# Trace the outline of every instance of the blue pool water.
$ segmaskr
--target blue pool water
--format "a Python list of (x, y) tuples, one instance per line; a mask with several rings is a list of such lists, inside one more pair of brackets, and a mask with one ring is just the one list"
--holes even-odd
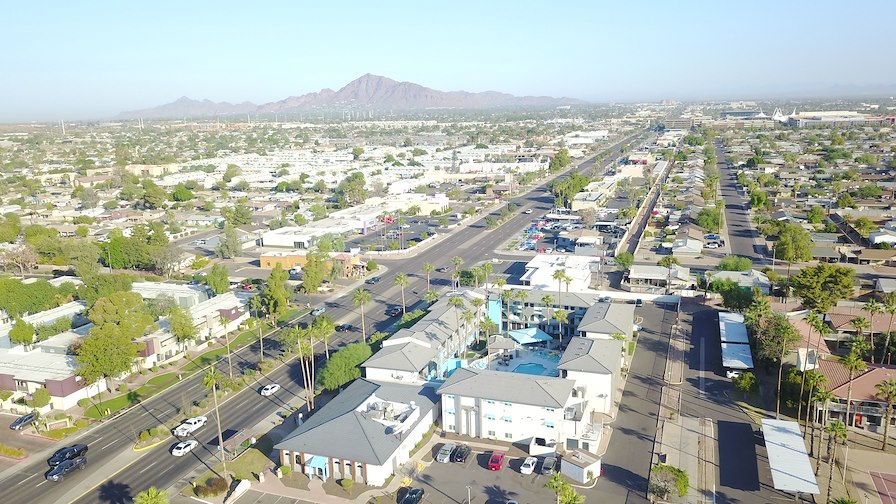
[(533, 375), (546, 375), (547, 370), (546, 367), (541, 364), (537, 363), (526, 363), (518, 365), (516, 368), (512, 369), (514, 373), (521, 373)]

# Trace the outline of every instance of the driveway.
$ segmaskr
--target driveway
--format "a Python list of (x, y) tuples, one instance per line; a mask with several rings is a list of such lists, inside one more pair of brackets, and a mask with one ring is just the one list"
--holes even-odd
[[(33, 428), (27, 428), (22, 431), (14, 431), (8, 428), (8, 427), (19, 415), (0, 414), (0, 444), (11, 447), (24, 449), (27, 457), (26, 461), (31, 462), (36, 453), (40, 453), (53, 445), (55, 441), (29, 434), (34, 432)], [(18, 463), (11, 459), (0, 457), (0, 472)]]
[[(417, 476), (412, 486), (425, 488), (425, 502), (432, 504), (455, 504), (467, 501), (467, 486), (470, 486), (470, 494), (473, 503), (496, 504), (503, 504), (508, 500), (517, 500), (520, 504), (550, 502), (555, 502), (554, 492), (543, 487), (550, 477), (542, 475), (523, 475), (518, 472), (523, 458), (507, 458), (501, 471), (488, 471), (486, 467), (491, 451), (482, 452), (474, 449), (465, 464), (449, 463), (431, 463), (423, 473)], [(541, 461), (536, 468), (541, 467)]]

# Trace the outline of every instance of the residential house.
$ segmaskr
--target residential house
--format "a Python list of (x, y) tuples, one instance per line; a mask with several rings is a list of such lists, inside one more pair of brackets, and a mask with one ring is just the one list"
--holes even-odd
[(656, 294), (664, 294), (668, 291), (674, 292), (690, 288), (696, 284), (691, 275), (690, 268), (677, 265), (673, 265), (669, 268), (656, 265), (649, 265), (633, 264), (624, 275), (621, 285), (622, 289), (630, 292)]
[[(239, 298), (234, 292), (226, 292), (206, 300), (189, 308), (189, 313), (193, 319), (194, 325), (197, 330), (197, 339), (203, 341), (220, 337), (237, 329), (250, 316), (249, 312), (245, 307), (247, 300)], [(161, 344), (159, 348), (163, 348), (166, 346)]]
[(706, 273), (707, 281), (734, 281), (741, 288), (747, 290), (757, 289), (765, 295), (769, 295), (771, 288), (771, 283), (766, 274), (758, 270), (752, 269), (748, 271), (714, 271)]
[(626, 303), (599, 302), (589, 306), (576, 328), (577, 334), (587, 338), (606, 339), (613, 338), (614, 335), (621, 334), (627, 337), (631, 337), (633, 331), (634, 315), (634, 305)]
[(375, 381), (363, 378), (354, 381), (334, 399), (318, 410), (273, 448), (279, 452), (280, 463), (311, 478), (317, 477), (323, 480), (347, 479), (380, 487), (408, 461), (411, 452), (438, 418), (437, 397), (432, 387)]
[[(73, 326), (83, 325), (86, 321), (81, 315), (86, 309), (86, 303), (82, 301), (74, 301), (62, 305), (55, 308), (34, 314), (22, 316), (22, 320), (37, 327), (42, 325), (54, 323), (58, 320), (65, 318), (73, 320)], [(0, 326), (0, 348), (13, 348), (9, 335), (10, 330), (14, 327), (15, 321), (8, 318), (6, 323)]]
[[(868, 431), (882, 435), (884, 431), (884, 420), (886, 416), (886, 403), (876, 396), (876, 385), (887, 379), (896, 379), (896, 366), (876, 364), (868, 364), (866, 369), (855, 374), (851, 382), (851, 401), (850, 412), (855, 414), (854, 428)], [(847, 422), (846, 405), (850, 390), (849, 371), (837, 360), (820, 360), (818, 371), (828, 379), (825, 385), (835, 396), (835, 400), (827, 404), (816, 404), (815, 417), (825, 426), (833, 421)], [(889, 436), (896, 437), (896, 415), (892, 416)]]

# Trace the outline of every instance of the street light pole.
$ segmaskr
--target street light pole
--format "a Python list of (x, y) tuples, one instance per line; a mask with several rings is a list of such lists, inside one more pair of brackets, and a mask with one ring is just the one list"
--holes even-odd
[(466, 486), (466, 487), (468, 494), (467, 504), (471, 504), (471, 486)]

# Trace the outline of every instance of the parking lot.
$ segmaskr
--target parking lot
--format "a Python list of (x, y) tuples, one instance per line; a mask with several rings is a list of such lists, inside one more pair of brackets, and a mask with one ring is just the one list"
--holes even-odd
[[(555, 497), (552, 491), (544, 487), (550, 476), (538, 474), (544, 457), (540, 457), (534, 475), (521, 475), (519, 469), (525, 457), (512, 457), (510, 453), (505, 460), (502, 470), (490, 471), (486, 469), (491, 452), (472, 446), (473, 451), (464, 463), (444, 463), (432, 462), (423, 472), (414, 479), (412, 486), (425, 488), (425, 502), (432, 504), (455, 504), (466, 501), (469, 487), (473, 503), (502, 504), (509, 500), (515, 500), (521, 504), (531, 504), (555, 501)], [(434, 446), (433, 457), (442, 445), (438, 444)], [(425, 459), (431, 461), (432, 455)]]
[[(29, 427), (22, 431), (15, 431), (7, 428), (18, 416), (16, 415), (0, 414), (0, 444), (11, 447), (24, 449), (30, 461), (35, 454), (47, 449), (53, 445), (55, 441), (36, 436), (25, 434), (25, 432), (33, 432), (33, 428)], [(11, 459), (0, 457), (0, 472), (18, 463)]]

